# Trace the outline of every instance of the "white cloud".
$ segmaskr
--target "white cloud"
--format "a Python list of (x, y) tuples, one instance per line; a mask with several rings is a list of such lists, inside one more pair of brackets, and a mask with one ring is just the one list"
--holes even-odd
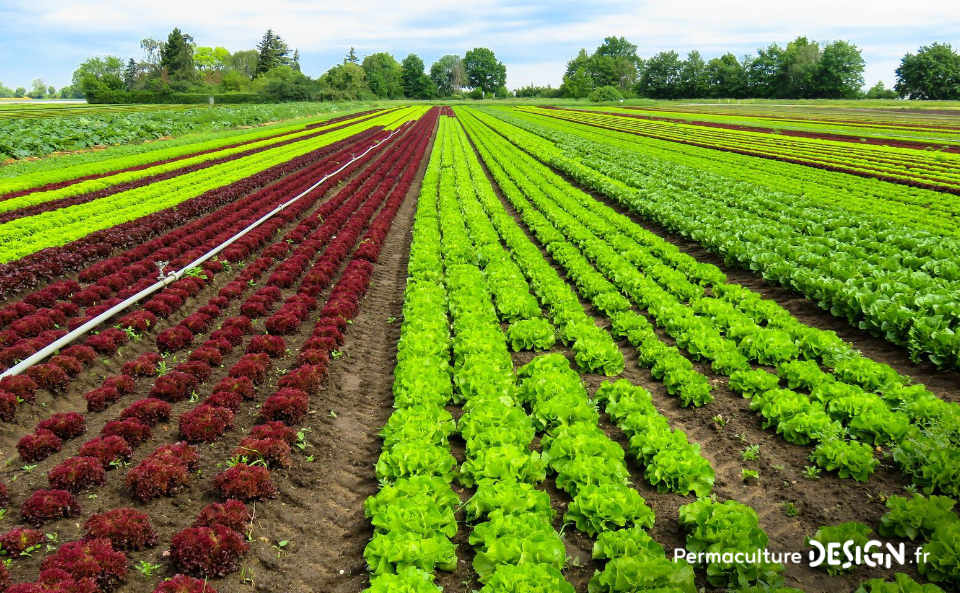
[[(323, 69), (352, 44), (362, 54), (385, 50), (400, 56), (412, 51), (429, 60), (445, 53), (458, 53), (475, 46), (491, 46), (507, 65), (510, 87), (533, 82), (559, 84), (563, 65), (581, 46), (592, 50), (606, 35), (623, 35), (638, 45), (641, 56), (672, 48), (684, 52), (697, 48), (707, 57), (729, 50), (741, 55), (772, 42), (784, 43), (800, 34), (819, 40), (846, 39), (861, 46), (868, 63), (868, 77), (893, 81), (893, 68), (903, 52), (936, 40), (950, 41), (960, 27), (960, 3), (953, 0), (916, 0), (906, 7), (901, 0), (812, 0), (802, 3), (780, 1), (690, 0), (629, 2), (610, 0), (601, 3), (528, 1), (517, 3), (492, 0), (481, 2), (426, 0), (417, 3), (375, 0), (355, 0), (344, 3), (321, 3), (302, 0), (216, 0), (201, 2), (194, 0), (131, 1), (111, 0), (0, 0), (0, 43), (0, 52), (14, 52), (1, 38), (30, 31), (39, 44), (57, 42), (78, 48), (66, 53), (90, 55), (110, 51), (127, 55), (139, 55), (138, 40), (146, 36), (163, 37), (174, 25), (192, 34), (199, 44), (222, 45), (233, 50), (251, 47), (269, 26), (304, 54), (304, 63)], [(6, 64), (19, 57), (0, 53), (0, 77), (5, 76)]]
[(562, 78), (566, 68), (566, 60), (555, 60), (542, 62), (507, 64), (507, 88), (514, 89), (530, 85), (539, 86), (551, 85), (555, 88), (559, 86), (559, 82)]

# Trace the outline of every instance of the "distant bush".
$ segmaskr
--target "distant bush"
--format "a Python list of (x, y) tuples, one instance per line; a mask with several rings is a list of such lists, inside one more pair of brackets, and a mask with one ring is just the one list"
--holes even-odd
[(619, 101), (623, 99), (623, 96), (617, 88), (608, 85), (606, 86), (598, 87), (591, 92), (588, 97), (591, 102)]

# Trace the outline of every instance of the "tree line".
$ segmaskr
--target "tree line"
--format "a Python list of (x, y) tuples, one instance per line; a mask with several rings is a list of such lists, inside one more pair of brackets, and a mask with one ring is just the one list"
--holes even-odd
[(412, 52), (399, 62), (390, 53), (380, 52), (360, 58), (351, 47), (342, 62), (315, 79), (301, 72), (299, 51), (290, 47), (274, 30), (267, 30), (255, 48), (231, 52), (222, 47), (198, 46), (190, 35), (175, 27), (166, 40), (142, 39), (143, 57), (125, 61), (116, 56), (94, 57), (83, 62), (73, 74), (72, 84), (57, 90), (40, 79), (33, 80), (32, 89), (9, 89), (0, 84), (0, 97), (66, 98), (101, 97), (123, 102), (125, 96), (149, 103), (177, 93), (230, 94), (253, 101), (322, 100), (417, 99), (464, 97), (566, 97), (599, 101), (636, 97), (663, 99), (730, 98), (861, 98), (960, 99), (960, 55), (947, 43), (933, 43), (903, 57), (896, 71), (896, 85), (888, 90), (881, 81), (864, 93), (864, 61), (860, 49), (845, 40), (822, 43), (801, 36), (782, 47), (775, 43), (739, 58), (730, 52), (706, 61), (696, 49), (682, 58), (677, 51), (664, 51), (648, 58), (638, 56), (636, 46), (623, 37), (608, 37), (590, 54), (584, 48), (568, 62), (560, 88), (529, 86), (511, 92), (506, 89), (506, 68), (489, 48), (475, 48), (462, 55), (444, 55), (427, 69), (421, 58)]
[[(315, 100), (429, 99), (463, 96), (484, 97), (507, 96), (505, 67), (488, 48), (475, 48), (462, 55), (445, 55), (431, 65), (428, 72), (421, 58), (412, 52), (399, 63), (390, 53), (378, 52), (360, 59), (351, 47), (342, 62), (315, 79), (301, 72), (299, 50), (291, 48), (272, 28), (265, 33), (255, 48), (232, 52), (222, 47), (198, 46), (190, 35), (175, 27), (165, 40), (144, 39), (139, 43), (144, 55), (138, 60), (130, 57), (127, 61), (115, 56), (88, 58), (73, 72), (72, 84), (60, 90), (59, 97), (98, 99), (113, 102), (161, 100), (164, 96), (182, 97), (187, 94), (230, 95), (270, 101)], [(37, 97), (54, 95), (53, 87), (41, 91)], [(16, 89), (17, 96), (23, 96), (25, 89)]]
[(801, 36), (782, 47), (775, 43), (757, 50), (755, 54), (738, 57), (729, 52), (706, 61), (696, 49), (682, 59), (677, 51), (664, 51), (645, 59), (637, 55), (637, 47), (623, 37), (608, 37), (590, 54), (583, 48), (567, 65), (560, 88), (530, 86), (516, 90), (517, 96), (570, 97), (597, 100), (615, 100), (627, 97), (646, 97), (659, 99), (698, 98), (770, 98), (789, 99), (812, 98), (871, 98), (960, 99), (960, 55), (947, 44), (936, 43), (904, 56), (896, 73), (897, 81), (894, 89), (886, 89), (881, 81), (867, 91), (863, 91), (865, 62), (859, 48), (846, 41), (820, 43)]

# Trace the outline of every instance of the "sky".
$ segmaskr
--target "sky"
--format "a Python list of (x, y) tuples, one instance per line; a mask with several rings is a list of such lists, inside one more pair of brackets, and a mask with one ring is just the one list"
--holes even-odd
[(582, 48), (592, 51), (607, 35), (623, 36), (636, 45), (641, 58), (672, 49), (684, 54), (697, 48), (706, 60), (730, 51), (739, 56), (776, 42), (783, 45), (801, 34), (818, 41), (846, 40), (861, 48), (866, 63), (865, 80), (868, 87), (882, 80), (889, 88), (896, 81), (894, 72), (904, 54), (936, 41), (947, 42), (960, 50), (960, 0), (808, 0), (804, 2), (711, 0), (635, 1), (524, 1), (520, 2), (427, 0), (417, 2), (356, 0), (332, 2), (301, 0), (165, 0), (145, 2), (134, 0), (0, 0), (0, 81), (9, 88), (28, 87), (36, 77), (58, 88), (70, 83), (72, 72), (83, 59), (98, 55), (143, 58), (138, 42), (144, 38), (164, 39), (175, 25), (193, 36), (197, 45), (225, 47), (232, 51), (253, 48), (266, 29), (271, 27), (292, 47), (300, 50), (302, 71), (314, 78), (340, 62), (351, 45), (360, 57), (380, 51), (391, 52), (399, 61), (409, 53), (417, 53), (428, 66), (443, 54), (461, 54), (474, 47), (489, 47), (507, 67), (507, 86), (512, 89), (529, 84), (559, 86), (567, 62)]

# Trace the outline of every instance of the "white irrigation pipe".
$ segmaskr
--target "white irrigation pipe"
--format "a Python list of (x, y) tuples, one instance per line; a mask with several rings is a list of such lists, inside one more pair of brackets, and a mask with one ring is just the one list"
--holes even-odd
[(19, 363), (0, 374), (0, 378), (19, 374), (66, 346), (92, 329), (103, 323), (130, 306), (184, 276), (190, 270), (198, 266), (216, 255), (231, 244), (312, 191), (331, 177), (336, 175), (377, 147), (391, 139), (402, 128), (398, 128), (389, 135), (349, 161), (336, 170), (326, 175), (301, 193), (273, 209), (224, 242), (176, 272), (170, 273), (155, 283), (107, 310), (43, 348)]

